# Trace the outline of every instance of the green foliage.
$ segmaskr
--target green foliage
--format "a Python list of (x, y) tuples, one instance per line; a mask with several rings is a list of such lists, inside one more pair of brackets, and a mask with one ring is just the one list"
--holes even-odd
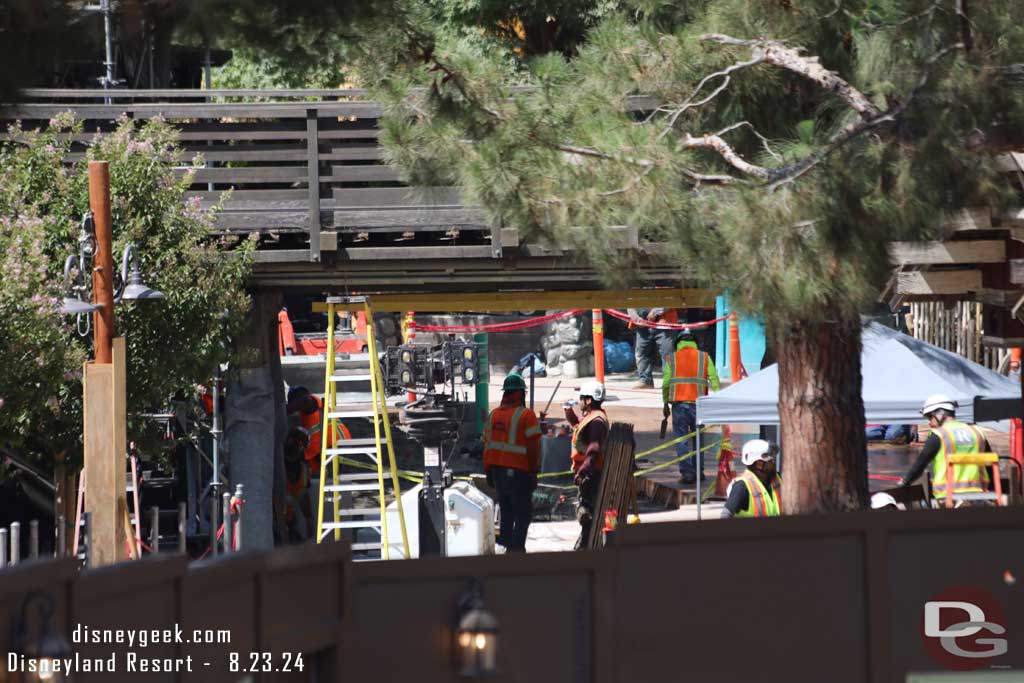
[[(444, 22), (429, 24), (410, 2), (416, 25), (389, 26), (376, 33), (374, 59), (362, 72), (390, 112), (382, 139), (413, 183), (458, 182), (497, 219), (535, 238), (567, 239), (580, 226), (594, 235), (576, 244), (613, 284), (624, 285), (632, 271), (632, 253), (609, 248), (608, 226), (637, 226), (642, 240), (665, 241), (687, 274), (731, 291), (739, 308), (777, 322), (798, 319), (812, 322), (854, 315), (872, 302), (890, 272), (885, 246), (888, 241), (933, 238), (944, 217), (966, 206), (999, 205), (1008, 197), (987, 149), (1020, 142), (1024, 94), (1006, 78), (1024, 58), (1024, 4), (1007, 0), (972, 5), (969, 22), (962, 22), (951, 2), (878, 0), (751, 3), (743, 0), (675, 4), (641, 3), (635, 10), (603, 18), (571, 59), (535, 58), (522, 79), (536, 88), (515, 90), (501, 75), (501, 56), (474, 56), (446, 47)], [(712, 33), (800, 48), (804, 66), (820, 64), (859, 90), (877, 111), (858, 114), (839, 92), (772, 62), (736, 67), (754, 57), (760, 47), (704, 39)], [(715, 132), (744, 160), (761, 165), (760, 175), (748, 173), (714, 149), (691, 143)], [(649, 95), (662, 108), (637, 112), (628, 105), (632, 95)], [(426, 97), (408, 98), (409, 85), (429, 83)]]
[(127, 342), (129, 439), (140, 440), (145, 432), (145, 423), (135, 415), (160, 409), (171, 394), (208, 380), (216, 362), (225, 360), (230, 338), (238, 332), (250, 305), (243, 286), (251, 268), (251, 244), (245, 242), (226, 254), (226, 244), (211, 241), (210, 233), (217, 208), (207, 212), (197, 199), (185, 199), (190, 174), (175, 174), (181, 153), (174, 129), (157, 118), (142, 124), (122, 118), (115, 133), (94, 139), (83, 160), (68, 166), (62, 162), (71, 145), (68, 133), (81, 133), (81, 125), (62, 115), (43, 133), (11, 129), (16, 140), (0, 149), (0, 246), (4, 255), (5, 276), (0, 282), (0, 364), (9, 369), (0, 374), (0, 435), (45, 459), (60, 451), (81, 452), (81, 364), (91, 353), (92, 338), (74, 335), (74, 324), (58, 312), (65, 289), (63, 278), (64, 257), (77, 252), (78, 223), (88, 207), (87, 160), (100, 158), (110, 162), (115, 265), (120, 270), (120, 256), (127, 243), (134, 243), (145, 283), (167, 294), (161, 303), (119, 303), (115, 310), (115, 329)]

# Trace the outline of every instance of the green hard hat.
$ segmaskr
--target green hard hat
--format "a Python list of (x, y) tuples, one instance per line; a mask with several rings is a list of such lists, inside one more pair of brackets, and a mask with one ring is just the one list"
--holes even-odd
[(516, 373), (511, 373), (505, 377), (502, 388), (503, 391), (526, 391), (526, 384), (522, 376)]

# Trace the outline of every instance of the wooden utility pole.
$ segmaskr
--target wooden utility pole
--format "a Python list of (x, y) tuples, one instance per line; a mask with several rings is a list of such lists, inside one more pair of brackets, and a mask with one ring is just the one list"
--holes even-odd
[(92, 566), (108, 565), (126, 559), (126, 547), (119, 505), (125, 505), (126, 405), (126, 372), (125, 339), (113, 337), (114, 323), (113, 248), (110, 201), (109, 162), (93, 161), (88, 164), (90, 205), (94, 220), (96, 243), (92, 279), (94, 303), (102, 306), (94, 314), (94, 361), (85, 363), (83, 432), (86, 479), (85, 510), (91, 512), (90, 543), (90, 562)]
[(95, 231), (96, 249), (93, 261), (92, 283), (94, 303), (101, 306), (94, 314), (94, 343), (95, 363), (100, 364), (112, 364), (112, 348), (111, 341), (114, 335), (114, 310), (112, 224), (110, 197), (109, 162), (105, 161), (90, 161), (88, 167), (90, 209), (93, 215)]

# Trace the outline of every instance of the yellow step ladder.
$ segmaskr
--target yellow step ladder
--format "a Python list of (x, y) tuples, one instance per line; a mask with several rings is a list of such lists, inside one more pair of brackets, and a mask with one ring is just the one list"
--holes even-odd
[[(401, 491), (383, 381), (376, 344), (370, 298), (363, 296), (332, 296), (322, 304), (314, 304), (314, 311), (327, 313), (328, 319), (326, 367), (324, 388), (322, 439), (317, 524), (317, 542), (321, 543), (333, 532), (334, 540), (340, 540), (342, 530), (373, 529), (381, 533), (379, 547), (382, 559), (389, 559), (390, 545), (389, 540), (386, 504), (387, 489), (389, 485), (396, 500), (400, 501)], [(338, 312), (363, 309), (366, 317), (369, 375), (336, 373), (335, 326)], [(371, 387), (371, 406), (338, 404), (338, 385), (369, 380)], [(374, 429), (374, 438), (342, 439), (338, 427), (339, 421), (352, 418), (372, 418)], [(376, 506), (342, 507), (347, 494), (360, 493), (376, 493)], [(401, 532), (403, 556), (409, 558), (409, 547), (403, 508), (399, 501), (397, 508)], [(352, 543), (353, 551), (375, 550), (378, 543)], [(342, 472), (342, 464), (354, 469), (372, 471)], [(331, 520), (325, 520), (328, 503), (333, 509)], [(389, 473), (385, 473), (385, 448)], [(329, 434), (335, 434), (332, 445)], [(368, 462), (359, 460), (359, 456), (364, 456)]]

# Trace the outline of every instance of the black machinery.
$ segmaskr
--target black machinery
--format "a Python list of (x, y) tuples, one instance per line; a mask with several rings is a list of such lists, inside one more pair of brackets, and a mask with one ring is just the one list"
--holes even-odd
[(439, 345), (409, 344), (386, 348), (384, 359), (384, 385), (387, 395), (415, 394), (417, 399), (404, 405), (401, 420), (402, 428), (410, 438), (422, 445), (424, 450), (424, 477), (418, 505), (420, 556), (445, 555), (445, 529), (444, 490), (453, 483), (452, 473), (446, 464), (459, 440), (465, 402), (460, 405), (457, 399), (457, 385), (475, 385), (481, 376), (477, 343), (451, 339)]

